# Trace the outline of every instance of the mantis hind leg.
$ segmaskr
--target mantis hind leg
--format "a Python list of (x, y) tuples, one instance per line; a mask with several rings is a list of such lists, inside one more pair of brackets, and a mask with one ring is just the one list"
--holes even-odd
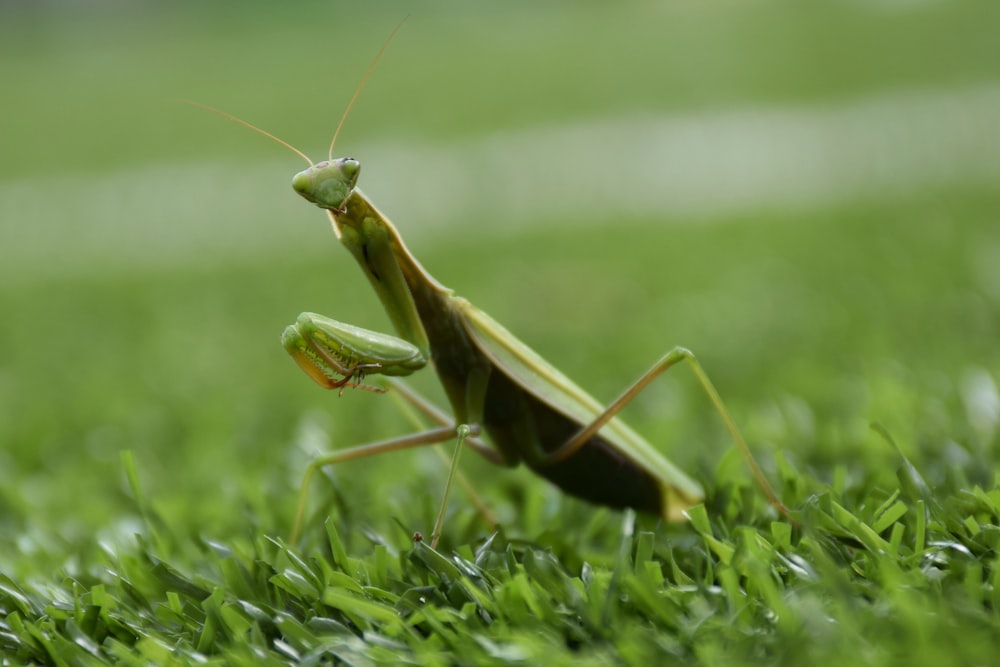
[(765, 495), (769, 503), (783, 515), (788, 516), (789, 511), (779, 498), (764, 475), (715, 387), (693, 353), (688, 349), (681, 347), (675, 347), (662, 357), (650, 368), (626, 389), (589, 424), (583, 427), (577, 434), (548, 456), (547, 462), (554, 463), (566, 460), (579, 450), (592, 438), (628, 404), (654, 380), (679, 362), (687, 362), (724, 423), (731, 436), (747, 463), (757, 483)]

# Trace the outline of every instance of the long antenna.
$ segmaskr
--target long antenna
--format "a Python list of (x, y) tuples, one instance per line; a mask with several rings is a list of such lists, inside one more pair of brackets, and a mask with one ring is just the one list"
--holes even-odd
[(406, 16), (394, 29), (385, 41), (372, 62), (369, 66), (361, 81), (355, 90), (337, 126), (330, 144), (328, 155), (328, 159), (333, 160), (333, 150), (340, 132), (345, 122), (360, 94), (387, 48), (403, 25), (410, 16)]
[(180, 99), (181, 102), (213, 113), (244, 126), (253, 131), (272, 140), (288, 149), (304, 159), (310, 166), (314, 165), (313, 161), (303, 152), (287, 142), (264, 130), (242, 119), (205, 104), (191, 100), (185, 99)]

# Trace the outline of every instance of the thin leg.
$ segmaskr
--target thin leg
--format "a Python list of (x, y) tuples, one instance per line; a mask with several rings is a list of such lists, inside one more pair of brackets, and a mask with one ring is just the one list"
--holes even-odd
[[(298, 502), (290, 540), (293, 544), (297, 541), (308, 498), (308, 488), (312, 477), (319, 468), (329, 465), (385, 453), (440, 443), (455, 438), (459, 430), (452, 426), (445, 426), (414, 434), (342, 450), (317, 459), (310, 463), (304, 476)], [(470, 427), (464, 427), (467, 432)]]
[[(392, 390), (388, 395), (399, 400), (402, 408), (414, 408), (428, 418), (441, 426), (450, 426), (453, 422), (446, 413), (401, 381), (385, 377)], [(451, 462), (440, 448), (434, 448), (435, 453), (439, 455), (444, 465), (450, 466), (450, 475), (454, 474), (459, 485), (493, 532), (496, 527), (496, 519), (492, 512), (478, 494), (466, 475)], [(470, 435), (464, 439), (464, 445), (471, 448), (490, 462), (497, 465), (503, 465), (504, 461), (498, 452), (478, 438)], [(423, 427), (419, 419), (408, 410), (406, 411), (417, 429)]]
[(781, 501), (770, 485), (759, 466), (713, 384), (691, 351), (682, 347), (676, 347), (666, 354), (632, 384), (599, 415), (572, 438), (548, 456), (548, 463), (554, 463), (568, 459), (591, 439), (629, 403), (655, 379), (679, 362), (684, 361), (688, 362), (699, 382), (724, 422), (728, 431), (747, 462), (758, 484), (769, 501), (781, 514), (788, 516), (789, 511)]
[[(439, 408), (430, 402), (403, 382), (390, 378), (384, 378), (392, 389), (391, 395), (397, 394), (413, 407), (432, 421), (442, 426), (448, 426), (454, 424), (454, 420)], [(488, 461), (496, 465), (508, 465), (497, 450), (487, 444), (477, 437), (469, 436), (465, 441), (465, 445), (471, 448)]]
[(435, 549), (440, 538), (450, 490), (458, 467), (458, 463), (464, 442), (471, 434), (470, 426), (462, 424), (457, 426), (457, 440), (451, 463), (448, 477), (439, 512), (437, 516), (432, 534), (431, 548)]

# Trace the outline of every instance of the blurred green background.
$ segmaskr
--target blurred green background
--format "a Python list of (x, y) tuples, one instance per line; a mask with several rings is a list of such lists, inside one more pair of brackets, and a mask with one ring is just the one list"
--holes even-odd
[[(995, 471), (1000, 317), (1000, 47), (997, 3), (893, 0), (772, 2), (296, 2), (8, 2), (0, 6), (0, 70), (4, 91), (0, 124), (0, 536), (18, 547), (0, 555), (0, 564), (14, 570), (132, 533), (138, 511), (122, 471), (120, 452), (133, 451), (146, 500), (177, 531), (224, 538), (256, 527), (286, 535), (299, 476), (311, 452), (390, 436), (407, 428), (389, 401), (367, 393), (328, 394), (313, 386), (285, 356), (277, 335), (302, 310), (314, 310), (367, 327), (389, 330), (379, 303), (319, 213), (288, 187), (299, 158), (234, 124), (176, 101), (185, 98), (219, 107), (273, 132), (318, 159), (358, 81), (394, 25), (409, 15), (347, 122), (336, 152), (362, 160), (362, 188), (394, 221), (429, 271), (486, 310), (595, 394), (608, 400), (667, 348), (682, 343), (698, 353), (766, 463), (777, 453), (827, 479), (837, 470), (893, 475), (895, 454), (866, 431), (869, 420), (882, 420), (932, 481), (956, 471), (989, 481)], [(630, 407), (629, 419), (685, 468), (707, 480), (730, 446), (689, 375), (681, 370)], [(405, 454), (334, 473), (361, 521), (411, 520), (414, 504), (432, 515), (442, 470), (433, 457)], [(545, 498), (538, 511), (554, 517), (577, 506), (523, 472), (501, 472), (469, 457), (466, 469), (515, 528), (520, 495)]]

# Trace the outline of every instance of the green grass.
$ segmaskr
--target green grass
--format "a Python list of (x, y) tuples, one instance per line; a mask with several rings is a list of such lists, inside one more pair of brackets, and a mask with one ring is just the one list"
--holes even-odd
[[(384, 396), (322, 393), (289, 362), (276, 337), (298, 312), (310, 309), (383, 331), (389, 327), (373, 294), (318, 212), (295, 199), (285, 181), (298, 164), (258, 138), (165, 99), (184, 96), (223, 106), (316, 151), (379, 42), (404, 13), (415, 11), (351, 117), (343, 140), (366, 164), (361, 181), (377, 202), (392, 201), (396, 187), (436, 180), (461, 146), (504, 146), (569, 125), (761, 109), (839, 111), (876, 95), (916, 90), (958, 95), (957, 117), (973, 118), (961, 90), (990, 90), (999, 73), (988, 9), (972, 3), (880, 7), (766, 2), (756, 6), (633, 3), (627, 11), (590, 4), (537, 9), (516, 4), (475, 13), (456, 4), (359, 12), (313, 4), (299, 16), (261, 6), (148, 10), (6, 14), (0, 23), (2, 56), (21, 104), (4, 114), (0, 176), (0, 540), (0, 663), (5, 664), (762, 664), (993, 664), (1000, 621), (998, 440), (1000, 355), (1000, 193), (990, 161), (948, 162), (942, 179), (879, 181), (867, 188), (715, 209), (732, 191), (707, 192), (703, 210), (632, 207), (610, 195), (601, 207), (535, 210), (498, 180), (496, 197), (476, 201), (477, 183), (458, 183), (440, 218), (398, 199), (384, 207), (432, 274), (490, 313), (598, 397), (611, 398), (669, 347), (685, 344), (698, 354), (793, 515), (794, 523), (769, 508), (688, 370), (673, 370), (626, 410), (628, 422), (706, 487), (708, 498), (685, 525), (671, 525), (574, 501), (523, 469), (501, 470), (467, 454), (461, 466), (501, 522), (494, 534), (460, 493), (454, 494), (439, 551), (412, 537), (430, 533), (447, 472), (431, 452), (412, 452), (344, 465), (318, 476), (302, 543), (286, 545), (304, 465), (315, 453), (404, 433), (408, 422)], [(996, 139), (947, 134), (944, 123), (939, 145), (962, 148), (927, 161), (991, 154)], [(398, 179), (368, 154), (428, 159), (433, 166)], [(329, 77), (308, 48), (326, 44), (344, 57)], [(440, 401), (431, 374), (413, 383)], [(538, 167), (536, 179), (559, 189), (558, 176)]]

